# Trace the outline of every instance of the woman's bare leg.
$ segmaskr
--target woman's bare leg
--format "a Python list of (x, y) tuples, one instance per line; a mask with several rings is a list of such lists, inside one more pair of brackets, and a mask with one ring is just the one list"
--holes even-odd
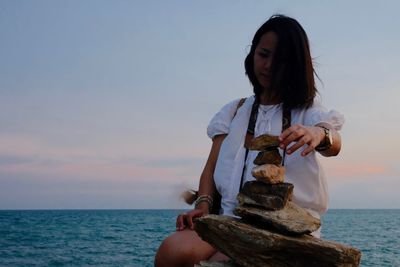
[(230, 258), (224, 254), (218, 251), (208, 259), (210, 260), (208, 261), (226, 261), (230, 260)]
[(184, 230), (182, 231), (178, 231), (174, 233), (165, 239), (160, 246), (155, 257), (155, 266), (158, 267), (170, 266), (179, 267), (184, 267), (188, 266), (193, 267), (194, 264), (202, 260), (206, 260), (216, 253), (216, 251), (211, 245), (204, 241), (199, 237), (195, 231), (189, 230)]

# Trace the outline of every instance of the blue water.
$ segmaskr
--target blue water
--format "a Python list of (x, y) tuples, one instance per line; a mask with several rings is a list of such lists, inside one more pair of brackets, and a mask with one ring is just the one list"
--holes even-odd
[[(153, 266), (153, 258), (158, 246), (165, 236), (174, 231), (175, 219), (180, 210), (55, 210), (53, 211), (0, 211), (0, 266), (85, 266), (90, 265), (113, 266)], [(359, 248), (363, 252), (361, 266), (400, 266), (400, 210), (331, 210), (323, 217), (323, 238), (340, 242)]]

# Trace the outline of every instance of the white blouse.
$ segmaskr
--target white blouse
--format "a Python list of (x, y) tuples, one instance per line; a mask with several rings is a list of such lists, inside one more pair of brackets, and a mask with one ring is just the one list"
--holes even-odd
[[(224, 106), (212, 119), (207, 128), (207, 133), (210, 138), (220, 134), (228, 134), (222, 143), (214, 173), (215, 184), (222, 197), (221, 202), (221, 214), (233, 216), (233, 210), (237, 204), (236, 197), (239, 191), (245, 155), (244, 141), (253, 102), (254, 96), (247, 98), (243, 105), (235, 112), (240, 99), (232, 101)], [(290, 155), (286, 155), (285, 162), (286, 173), (285, 181), (294, 185), (293, 202), (309, 210), (312, 215), (318, 217), (328, 209), (328, 192), (326, 182), (326, 178), (315, 151), (304, 157), (300, 156), (303, 147)], [(322, 122), (330, 124), (335, 130), (340, 130), (344, 122), (344, 116), (335, 110), (328, 111), (315, 99), (313, 106), (307, 109), (294, 109), (291, 113), (291, 125), (300, 124), (307, 126), (311, 126)], [(276, 105), (260, 105), (255, 128), (255, 137), (266, 133), (272, 135), (280, 135), (282, 128), (282, 104)], [(245, 167), (244, 183), (256, 179), (250, 174), (254, 166), (253, 162), (259, 151), (249, 151)]]

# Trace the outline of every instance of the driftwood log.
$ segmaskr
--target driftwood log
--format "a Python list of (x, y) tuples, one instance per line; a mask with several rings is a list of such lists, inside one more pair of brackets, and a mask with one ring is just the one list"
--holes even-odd
[(247, 267), (319, 267), (323, 266), (328, 267), (334, 266), (339, 267), (351, 267), (359, 265), (361, 254), (358, 250), (335, 242), (327, 241), (306, 235), (298, 237), (291, 237), (261, 229), (256, 228), (231, 217), (214, 215), (208, 215), (197, 219), (196, 218), (195, 229), (202, 239), (213, 245), (217, 249), (231, 258), (237, 265)]

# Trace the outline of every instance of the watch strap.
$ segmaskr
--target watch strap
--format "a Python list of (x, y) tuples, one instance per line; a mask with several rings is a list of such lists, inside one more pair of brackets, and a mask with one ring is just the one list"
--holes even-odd
[(316, 151), (323, 151), (327, 150), (332, 146), (331, 135), (330, 129), (326, 127), (321, 125), (317, 125), (317, 127), (319, 127), (323, 129), (324, 131), (324, 138), (322, 142), (316, 147), (315, 148)]

